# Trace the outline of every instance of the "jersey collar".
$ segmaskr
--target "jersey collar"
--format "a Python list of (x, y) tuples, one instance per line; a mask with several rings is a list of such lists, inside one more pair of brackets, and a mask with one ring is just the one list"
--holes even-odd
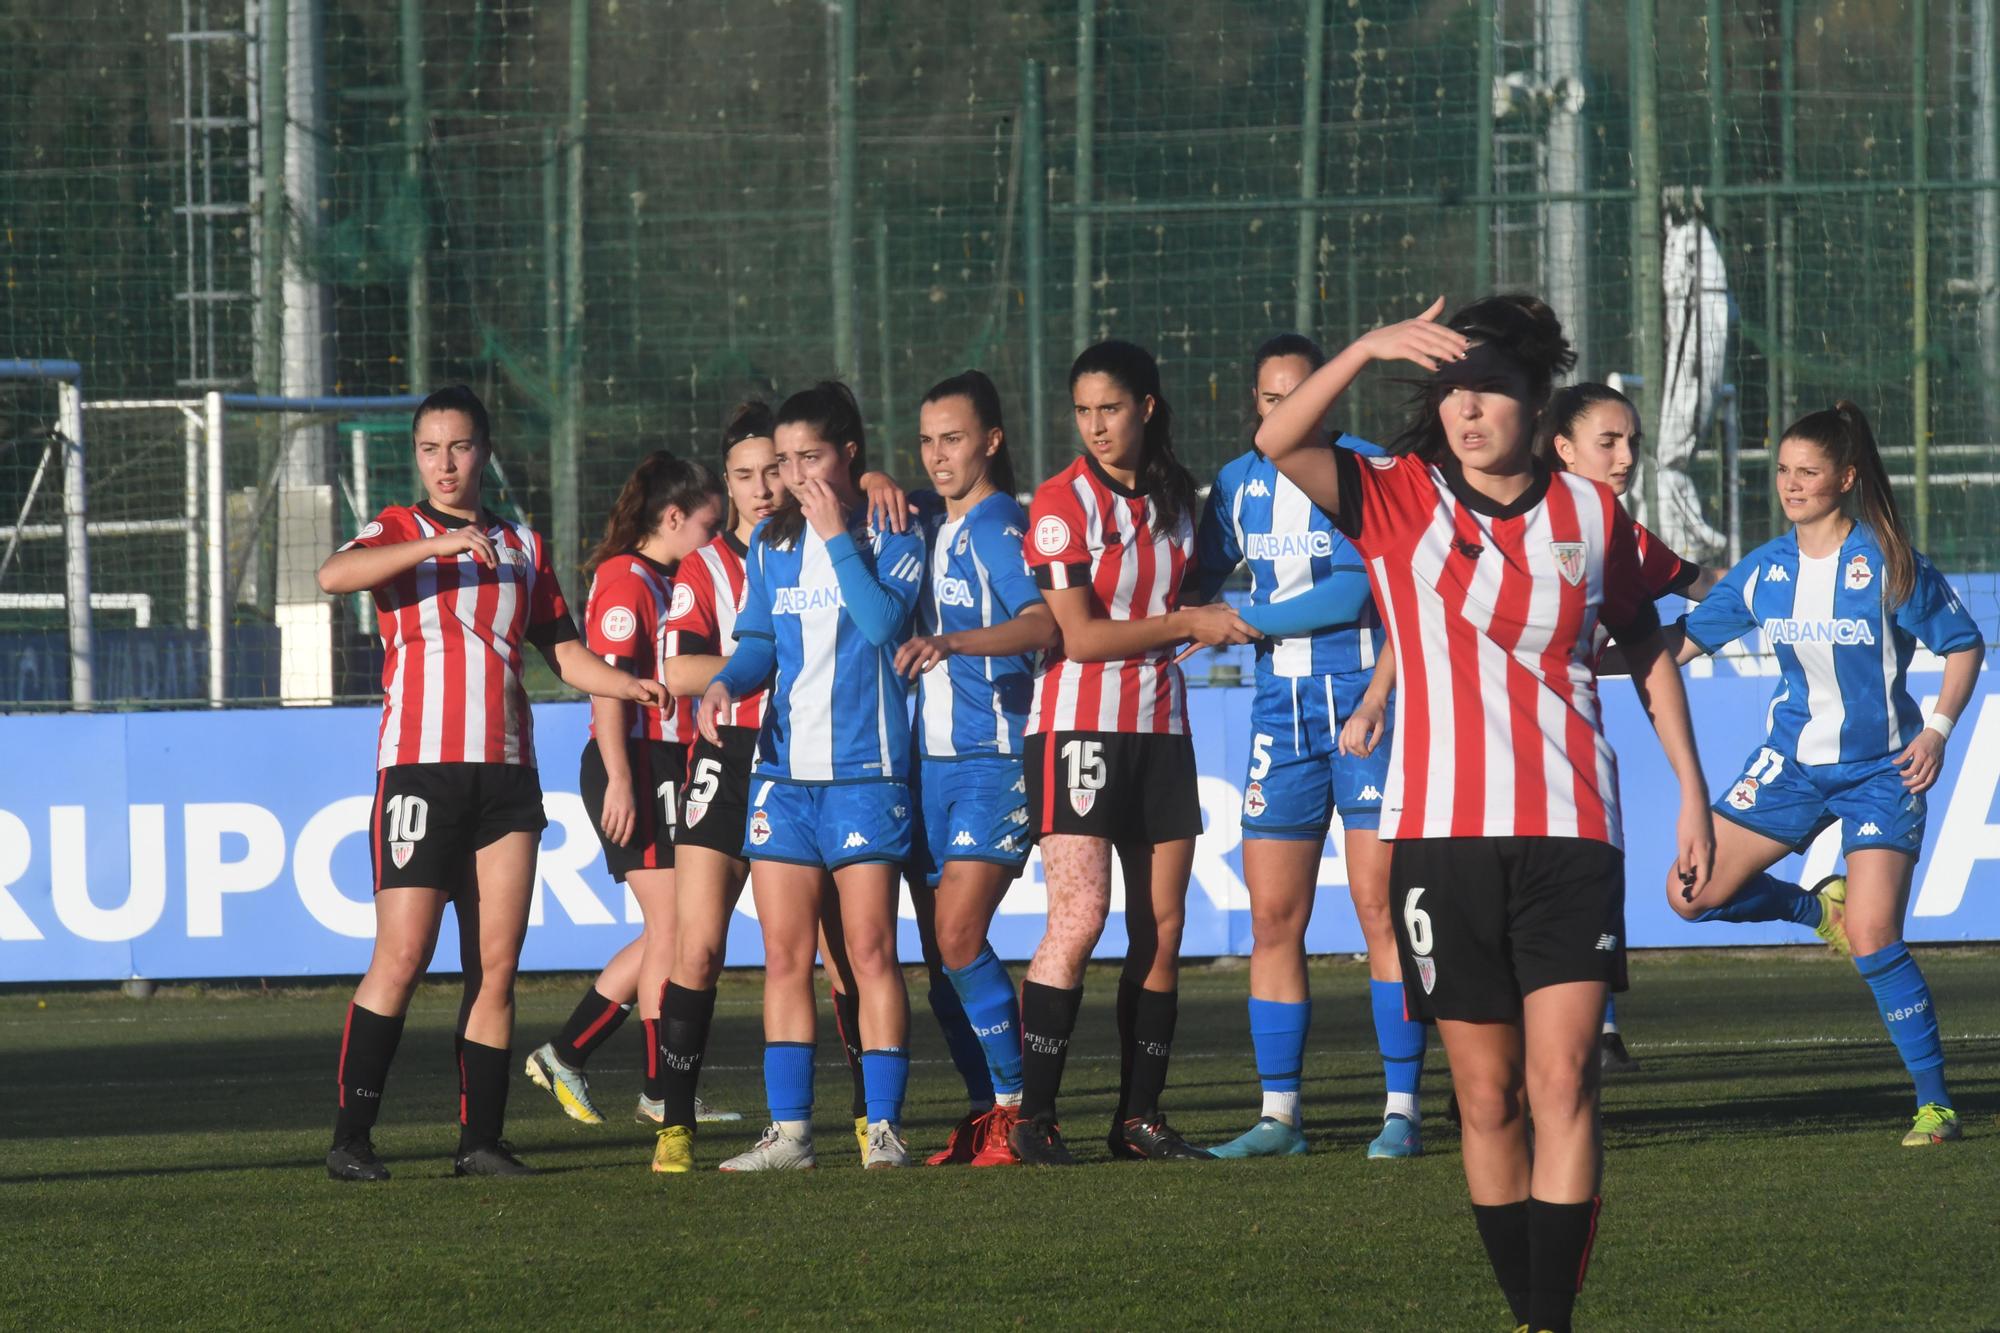
[[(444, 513), (433, 506), (429, 500), (419, 501), (416, 507), (426, 518), (448, 530), (453, 530), (473, 525), (473, 521)], [(483, 529), (495, 526), (498, 522), (497, 518), (483, 506), (478, 512), (477, 521), (479, 527)]]
[(1551, 483), (1550, 469), (1539, 459), (1533, 460), (1531, 485), (1512, 502), (1502, 505), (1466, 484), (1461, 463), (1448, 453), (1434, 465), (1443, 476), (1454, 497), (1465, 507), (1488, 518), (1503, 519), (1518, 517), (1530, 511), (1543, 501)]
[(1116, 495), (1126, 498), (1145, 498), (1149, 493), (1146, 489), (1128, 487), (1112, 478), (1093, 455), (1086, 452), (1082, 456), (1083, 461), (1099, 483)]
[(722, 534), (722, 539), (730, 550), (734, 552), (739, 558), (747, 557), (749, 549), (747, 544), (738, 538), (733, 531)]

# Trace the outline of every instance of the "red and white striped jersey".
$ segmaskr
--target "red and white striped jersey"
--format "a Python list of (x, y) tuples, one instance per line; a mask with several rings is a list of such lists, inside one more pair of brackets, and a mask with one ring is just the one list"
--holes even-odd
[[(637, 554), (623, 554), (604, 561), (594, 572), (585, 612), (584, 639), (591, 651), (639, 676), (665, 683), (664, 664), (659, 652), (662, 631), (674, 585), (668, 568)], [(664, 710), (630, 703), (623, 705), (630, 718), (627, 734), (633, 738), (685, 743), (693, 739), (693, 701), (672, 699)], [(595, 709), (590, 733), (595, 737)]]
[[(731, 533), (722, 534), (681, 561), (677, 569), (669, 611), (661, 629), (660, 661), (679, 655), (718, 654), (728, 657), (736, 648), (735, 626), (748, 588), (745, 561), (748, 549)], [(762, 727), (767, 690), (760, 690), (738, 701), (717, 720), (720, 726)]]
[(1367, 561), (1375, 599), (1397, 651), (1396, 740), (1380, 830), (1384, 838), (1531, 836), (1582, 837), (1622, 846), (1616, 760), (1603, 734), (1594, 666), (1599, 624), (1624, 638), (1657, 625), (1651, 593), (1641, 576), (1632, 523), (1607, 487), (1566, 472), (1539, 472), (1527, 493), (1503, 507), (1465, 487), (1454, 460), (1435, 467), (1410, 456), (1362, 459), (1341, 450), (1342, 526)]
[[(535, 764), (531, 716), (522, 678), (524, 641), (547, 646), (578, 637), (542, 537), (529, 528), (482, 512), (478, 523), (498, 551), (498, 565), (490, 570), (467, 554), (426, 560), (373, 592), (385, 654), (383, 673), (384, 707), (378, 749), (378, 767), (441, 762)], [(387, 507), (341, 550), (388, 546), (427, 538), (468, 524), (423, 504)]]
[(1640, 581), (1649, 596), (1655, 599), (1683, 590), (1697, 580), (1702, 572), (1701, 566), (1682, 557), (1636, 520), (1631, 520), (1640, 572)]
[[(1030, 567), (1043, 590), (1089, 587), (1096, 614), (1112, 620), (1144, 619), (1176, 610), (1195, 543), (1193, 514), (1183, 515), (1173, 532), (1157, 532), (1153, 502), (1143, 493), (1121, 486), (1086, 455), (1040, 485), (1031, 504), (1025, 550)], [(1186, 734), (1186, 682), (1169, 646), (1134, 657), (1102, 662), (1072, 662), (1058, 649), (1046, 653), (1036, 680), (1028, 734), (1075, 730), (1151, 734)]]

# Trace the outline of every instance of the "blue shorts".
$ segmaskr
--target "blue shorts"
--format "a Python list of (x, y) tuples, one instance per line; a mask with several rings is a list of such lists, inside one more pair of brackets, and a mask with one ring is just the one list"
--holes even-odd
[(791, 783), (762, 777), (754, 777), (742, 853), (750, 861), (777, 861), (835, 870), (851, 864), (870, 862), (903, 863), (910, 853), (911, 799), (906, 783), (875, 781), (822, 785)]
[(1383, 735), (1369, 757), (1338, 754), (1338, 726), (1359, 704), (1372, 673), (1299, 677), (1258, 676), (1252, 712), (1251, 754), (1245, 783), (1242, 828), (1245, 839), (1322, 841), (1336, 811), (1345, 830), (1373, 830), (1379, 827), (1380, 807), (1389, 772), (1393, 714), (1385, 714)]
[(1025, 771), (1021, 757), (992, 756), (951, 760), (924, 760), (920, 773), (923, 843), (914, 869), (921, 869), (928, 884), (937, 885), (944, 864), (958, 860), (992, 862), (1018, 873), (1024, 865), (1034, 836), (1029, 824)]
[(1907, 791), (1891, 755), (1847, 763), (1800, 765), (1770, 747), (1760, 747), (1749, 759), (1741, 775), (1712, 807), (1717, 815), (1801, 852), (1832, 822), (1843, 822), (1842, 855), (1869, 848), (1885, 848), (1919, 855), (1928, 817), (1925, 796)]

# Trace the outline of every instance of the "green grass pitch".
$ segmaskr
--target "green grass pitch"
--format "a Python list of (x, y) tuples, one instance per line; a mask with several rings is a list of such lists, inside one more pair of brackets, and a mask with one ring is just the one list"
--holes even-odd
[[(1448, 1080), (1434, 1043), (1424, 1097), (1428, 1156), (1406, 1163), (1365, 1161), (1381, 1098), (1362, 968), (1343, 959), (1315, 964), (1316, 1011), (1305, 1095), (1312, 1156), (1274, 1161), (1163, 1166), (1108, 1163), (1101, 1140), (1116, 1084), (1111, 971), (1094, 970), (1062, 1109), (1081, 1169), (863, 1173), (845, 1116), (849, 1085), (827, 1022), (820, 1042), (818, 1172), (780, 1177), (651, 1176), (649, 1132), (629, 1121), (639, 1059), (636, 1021), (599, 1055), (590, 1072), (609, 1125), (580, 1127), (516, 1074), (509, 1137), (541, 1177), (511, 1182), (453, 1180), (452, 985), (427, 986), (418, 998), (375, 1137), (396, 1178), (376, 1187), (331, 1184), (322, 1173), (338, 1026), (348, 988), (169, 988), (145, 1003), (102, 992), (15, 990), (0, 999), (0, 1323), (10, 1327), (688, 1327), (1505, 1329), (1509, 1323), (1472, 1228), (1454, 1137), (1442, 1115)], [(1904, 1076), (1851, 965), (1805, 950), (1637, 956), (1620, 1016), (1643, 1071), (1608, 1086), (1606, 1214), (1578, 1322), (1589, 1329), (1996, 1328), (2000, 1312), (2000, 950), (1922, 950), (1939, 1004), (1967, 1141), (1923, 1152), (1897, 1146), (1912, 1110)], [(1247, 975), (1238, 963), (1186, 971), (1169, 1111), (1196, 1142), (1218, 1142), (1249, 1124), (1258, 1102), (1242, 1004)], [(751, 1141), (762, 1121), (755, 975), (725, 982), (704, 1094), (746, 1121), (705, 1128), (696, 1147), (707, 1166)], [(914, 1151), (933, 1151), (964, 1106), (916, 978), (913, 1075), (907, 1126)], [(522, 984), (519, 1052), (553, 1032), (586, 979), (565, 976)]]

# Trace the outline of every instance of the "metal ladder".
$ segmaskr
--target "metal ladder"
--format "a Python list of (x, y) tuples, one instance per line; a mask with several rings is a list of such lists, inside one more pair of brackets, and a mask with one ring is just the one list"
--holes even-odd
[(252, 386), (257, 254), (261, 240), (256, 202), (260, 189), (257, 99), (257, 0), (242, 0), (231, 15), (217, 12), (231, 0), (181, 0), (181, 29), (167, 35), (179, 52), (180, 114), (173, 118), (180, 171), (180, 201), (174, 207), (183, 254), (175, 298), (184, 310), (179, 386), (192, 392)]

